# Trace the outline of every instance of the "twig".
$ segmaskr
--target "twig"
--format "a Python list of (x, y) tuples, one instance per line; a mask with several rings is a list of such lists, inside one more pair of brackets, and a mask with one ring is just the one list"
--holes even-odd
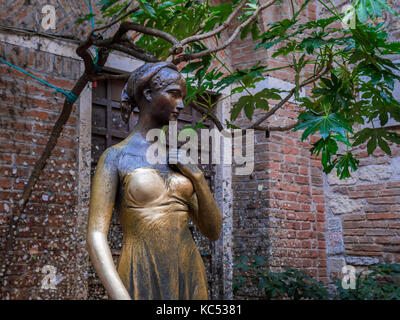
[[(106, 25), (92, 30), (91, 35), (92, 35), (96, 32), (106, 29), (114, 25), (126, 17), (135, 12), (140, 8), (140, 5), (137, 3), (135, 3), (134, 7), (125, 14)], [(121, 9), (121, 12), (125, 10), (131, 5), (133, 1), (131, 1), (131, 2)]]
[(191, 106), (197, 111), (203, 115), (207, 116), (211, 117), (210, 118), (214, 123), (219, 131), (221, 131), (225, 128), (223, 126), (217, 117), (209, 111), (194, 102), (192, 102)]
[(182, 62), (191, 60), (196, 59), (205, 55), (219, 51), (224, 49), (232, 43), (242, 29), (255, 20), (260, 12), (265, 9), (273, 5), (278, 0), (272, 0), (266, 3), (258, 8), (251, 17), (250, 17), (244, 22), (237, 27), (229, 39), (220, 45), (215, 48), (206, 50), (191, 54), (183, 54), (174, 59), (172, 62), (177, 65)]
[(279, 109), (292, 97), (295, 92), (296, 88), (293, 88), (285, 98), (283, 99), (276, 105), (260, 118), (247, 128), (248, 129), (253, 129), (263, 122), (265, 120), (271, 116)]
[[(265, 114), (245, 129), (253, 129), (258, 126), (264, 121), (273, 115), (278, 110), (292, 97), (296, 90), (296, 87), (295, 87), (289, 91), (289, 94), (276, 105)], [(316, 76), (313, 76), (309, 78), (302, 83), (300, 84), (298, 88), (301, 88), (307, 85), (316, 81), (317, 80), (331, 69), (331, 66), (329, 62), (328, 64), (324, 71)]]
[(239, 5), (229, 16), (226, 21), (224, 21), (222, 25), (215, 29), (209, 32), (202, 34), (189, 37), (181, 41), (182, 46), (192, 42), (199, 41), (213, 36), (220, 33), (228, 27), (232, 21), (237, 15), (247, 2), (247, 0), (243, 0)]

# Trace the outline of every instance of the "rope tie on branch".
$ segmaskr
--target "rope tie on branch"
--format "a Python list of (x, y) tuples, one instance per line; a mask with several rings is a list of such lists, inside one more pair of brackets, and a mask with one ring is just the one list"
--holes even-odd
[[(96, 54), (96, 55), (93, 62), (94, 66), (97, 71), (102, 71), (103, 69), (102, 67), (97, 64), (98, 58), (98, 49), (95, 45), (94, 47)], [(95, 29), (94, 20), (94, 15), (92, 6), (91, 1), (92, 0), (89, 0), (89, 8), (91, 16), (91, 21), (92, 29)], [(95, 34), (96, 33), (93, 33), (93, 37)]]
[(24, 70), (12, 64), (1, 58), (0, 57), (0, 61), (17, 70), (37, 80), (43, 84), (52, 88), (55, 89), (55, 93), (59, 92), (65, 95), (67, 100), (68, 101), (72, 103), (72, 104), (76, 102), (76, 101), (79, 97), (76, 95), (71, 91), (67, 91), (61, 88), (59, 88), (51, 84), (44, 80), (39, 78)]

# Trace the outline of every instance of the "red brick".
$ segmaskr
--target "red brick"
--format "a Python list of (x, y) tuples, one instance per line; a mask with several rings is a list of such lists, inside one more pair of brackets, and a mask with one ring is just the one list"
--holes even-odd
[(371, 220), (375, 220), (392, 219), (396, 219), (400, 218), (400, 214), (396, 213), (369, 213), (371, 214), (367, 214), (367, 219)]

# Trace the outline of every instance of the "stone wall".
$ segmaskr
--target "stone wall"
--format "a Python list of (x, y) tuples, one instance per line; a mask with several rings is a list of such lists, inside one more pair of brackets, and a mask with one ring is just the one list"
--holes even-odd
[[(399, 222), (398, 149), (394, 148), (392, 158), (376, 151), (373, 156), (367, 157), (365, 147), (359, 154), (361, 161), (361, 169), (348, 181), (339, 181), (333, 175), (326, 177), (322, 171), (320, 160), (309, 156), (310, 142), (315, 142), (317, 138), (313, 137), (307, 141), (301, 142), (299, 133), (287, 133), (275, 132), (266, 137), (264, 133), (256, 133), (255, 160), (255, 172), (249, 176), (233, 176), (234, 208), (234, 257), (258, 255), (265, 257), (271, 270), (276, 271), (286, 266), (295, 267), (305, 270), (318, 279), (329, 283), (334, 277), (341, 277), (341, 268), (346, 263), (352, 265), (366, 265), (384, 261), (399, 262)], [(287, 65), (289, 61), (284, 58), (274, 59), (269, 51), (262, 49), (256, 51), (249, 37), (243, 40), (236, 41), (231, 51), (232, 67), (237, 68), (246, 68), (259, 61), (271, 68)], [(295, 74), (289, 70), (279, 70), (268, 74), (269, 78), (263, 83), (258, 84), (257, 87), (291, 88)], [(269, 121), (271, 125), (285, 125), (293, 123), (297, 117), (299, 110), (295, 104), (289, 102)], [(280, 5), (273, 6), (273, 10), (264, 12), (261, 20), (265, 24), (290, 16), (290, 6), (287, 0)], [(323, 7), (314, 0), (300, 18), (306, 20), (317, 19), (325, 14)], [(258, 298), (260, 293), (248, 282), (247, 286), (238, 292), (237, 298)], [(392, 41), (400, 36), (392, 15), (385, 15), (385, 19)], [(238, 120), (238, 124), (249, 124), (242, 113)], [(339, 6), (349, 3), (342, 0), (334, 2)], [(395, 94), (399, 100), (399, 86)], [(399, 10), (397, 2), (394, 7)], [(240, 273), (235, 269), (236, 276)]]
[[(392, 156), (387, 156), (382, 150), (377, 150), (369, 157), (366, 151), (366, 144), (362, 144), (355, 152), (360, 160), (360, 167), (358, 171), (352, 174), (351, 178), (339, 181), (335, 174), (324, 175), (324, 189), (326, 205), (327, 237), (327, 258), (328, 276), (330, 280), (340, 276), (343, 265), (352, 265), (360, 270), (369, 265), (386, 261), (394, 263), (400, 263), (400, 223), (399, 155), (399, 147), (391, 144)], [(391, 41), (398, 41), (400, 37), (400, 23), (398, 18), (385, 12), (381, 20), (385, 23)], [(386, 126), (390, 126), (392, 130), (399, 132), (400, 125), (390, 118)], [(392, 0), (387, 1), (398, 13), (400, 10), (400, 2)], [(394, 96), (400, 101), (400, 83), (396, 82)], [(339, 6), (349, 4), (344, 0), (337, 0), (333, 2)], [(318, 14), (322, 16), (326, 13), (324, 8), (318, 7)], [(391, 56), (392, 61), (399, 62), (399, 57)], [(376, 127), (380, 126), (379, 121), (373, 121)]]
[[(0, 253), (1, 257), (0, 278), (2, 285), (0, 299), (97, 299), (108, 298), (88, 260), (85, 242), (90, 182), (91, 90), (85, 90), (75, 105), (70, 119), (34, 190), (23, 216), (16, 224), (16, 229), (10, 229), (10, 221), (14, 214), (17, 202), (34, 164), (43, 150), (51, 129), (61, 110), (64, 96), (60, 94), (53, 96), (53, 90), (43, 86), (35, 80), (0, 63), (1, 125), (0, 172), (5, 174), (0, 179)], [(71, 88), (83, 70), (81, 59), (74, 54), (75, 46), (61, 41), (50, 41), (43, 37), (17, 35), (12, 32), (0, 30), (0, 57), (67, 91)], [(87, 0), (72, 2), (14, 2), (0, 8), (0, 24), (31, 29), (43, 32), (40, 27), (41, 9), (46, 3), (55, 5), (57, 16), (56, 30), (46, 31), (82, 37), (92, 28), (87, 22), (78, 27), (73, 23), (80, 15), (88, 13)], [(229, 241), (231, 225), (224, 226), (224, 231), (218, 244), (213, 247), (213, 274), (208, 274), (208, 278), (219, 283), (213, 286), (212, 297), (230, 296), (231, 290), (221, 277), (223, 272), (229, 279), (232, 266), (231, 255), (222, 251)], [(116, 70), (132, 71), (138, 66), (138, 62), (125, 60), (112, 54), (106, 65)], [(230, 184), (220, 187), (223, 181), (227, 184), (230, 179), (230, 171), (224, 168), (217, 172), (219, 202), (225, 201)], [(46, 275), (43, 268), (48, 265), (56, 269), (56, 290), (41, 289), (42, 282)], [(109, 236), (112, 249), (120, 244), (120, 230), (112, 229)], [(19, 11), (19, 22), (7, 20), (7, 13)], [(230, 207), (225, 203), (226, 208), (220, 208), (228, 220)], [(9, 246), (7, 240), (11, 233), (12, 237)], [(81, 107), (85, 100), (85, 108)]]
[[(27, 299), (31, 297), (70, 299), (80, 296), (81, 284), (80, 264), (81, 240), (77, 232), (77, 165), (78, 147), (76, 142), (78, 138), (77, 126), (79, 118), (75, 107), (49, 160), (33, 190), (31, 200), (19, 220), (14, 221), (15, 228), (10, 228), (10, 221), (16, 213), (16, 206), (34, 164), (43, 150), (51, 129), (62, 108), (63, 96), (59, 94), (54, 98), (53, 89), (45, 87), (20, 72), (2, 64), (0, 64), (0, 113), (1, 117), (0, 150), (0, 220), (0, 237), (2, 287), (0, 297), (12, 299)], [(0, 42), (0, 56), (57, 86), (66, 90), (70, 90), (81, 72), (79, 60), (59, 56), (34, 49)], [(41, 290), (41, 282), (46, 274), (42, 273), (46, 264), (56, 268), (56, 280), (59, 285), (56, 290)]]
[(365, 152), (359, 152), (360, 162), (360, 169), (353, 174), (351, 178), (339, 181), (334, 173), (326, 177), (324, 183), (327, 205), (326, 215), (327, 219), (327, 233), (328, 265), (330, 278), (339, 277), (342, 267), (346, 264), (361, 267), (386, 261), (394, 263), (400, 263), (400, 148), (392, 145), (392, 156), (387, 156), (381, 151), (375, 151), (369, 158)]

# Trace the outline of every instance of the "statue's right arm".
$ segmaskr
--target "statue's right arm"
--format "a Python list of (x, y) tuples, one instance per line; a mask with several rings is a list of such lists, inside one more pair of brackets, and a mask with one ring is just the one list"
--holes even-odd
[(100, 157), (92, 182), (89, 215), (87, 241), (88, 249), (90, 258), (96, 272), (106, 289), (110, 299), (121, 300), (131, 299), (127, 290), (121, 280), (114, 264), (111, 251), (107, 240), (118, 184), (118, 175), (116, 167), (115, 150), (109, 149)]

